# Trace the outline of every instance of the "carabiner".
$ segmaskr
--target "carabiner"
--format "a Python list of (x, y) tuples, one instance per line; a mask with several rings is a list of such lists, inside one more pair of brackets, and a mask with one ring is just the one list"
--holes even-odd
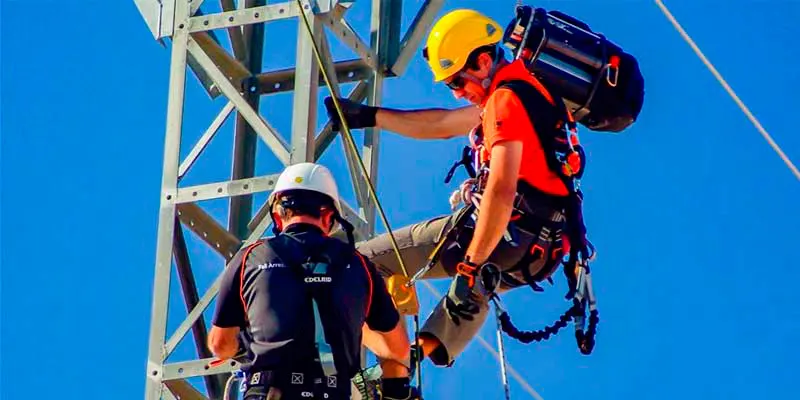
[[(609, 63), (607, 67), (606, 82), (612, 87), (616, 87), (618, 82), (619, 70), (619, 64), (620, 60), (618, 56), (615, 55), (610, 57)], [(612, 80), (612, 69), (613, 71), (613, 83)]]

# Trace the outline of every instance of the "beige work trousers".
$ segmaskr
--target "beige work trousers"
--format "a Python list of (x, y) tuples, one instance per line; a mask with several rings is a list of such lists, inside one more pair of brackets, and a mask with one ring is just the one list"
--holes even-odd
[[(446, 352), (446, 360), (431, 359), (436, 365), (450, 365), (479, 331), (486, 319), (489, 311), (489, 303), (483, 303), (472, 321), (462, 319), (457, 326), (449, 317), (444, 305), (444, 296), (431, 312), (419, 333), (435, 336), (442, 344)], [(412, 276), (426, 264), (428, 258), (438, 242), (453, 224), (458, 213), (437, 217), (393, 231), (396, 240), (409, 276)], [(402, 274), (402, 270), (395, 254), (388, 233), (357, 244), (357, 249), (374, 263), (381, 274), (387, 278), (394, 274)], [(432, 269), (422, 279), (434, 279), (454, 277), (457, 263), (462, 261), (473, 232), (474, 225), (470, 219), (457, 240), (445, 245), (442, 255)], [(516, 228), (518, 245), (514, 246), (502, 239), (491, 255), (488, 261), (496, 264), (503, 270), (507, 270), (516, 264), (529, 249), (539, 232), (531, 232)], [(544, 254), (551, 256), (538, 259), (529, 265), (530, 274), (536, 274), (552, 256), (552, 239), (543, 246)], [(524, 282), (520, 271), (507, 273), (518, 280)], [(509, 290), (510, 286), (501, 284), (498, 292)]]

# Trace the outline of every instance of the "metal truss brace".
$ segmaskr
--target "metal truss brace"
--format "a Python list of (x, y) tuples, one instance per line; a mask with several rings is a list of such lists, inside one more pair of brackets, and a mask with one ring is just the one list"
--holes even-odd
[(182, 179), (206, 147), (210, 142), (227, 119), (235, 107), (233, 103), (229, 101), (223, 108), (211, 124), (198, 141), (184, 160), (180, 165), (178, 175), (178, 180)]
[(285, 3), (274, 4), (250, 8), (239, 9), (225, 12), (194, 17), (189, 20), (189, 31), (192, 33), (225, 28), (237, 27), (247, 25), (297, 17), (298, 15), (298, 9), (295, 3), (291, 2), (283, 2)]
[(195, 56), (200, 64), (218, 85), (225, 96), (234, 103), (237, 109), (272, 151), (275, 155), (284, 165), (288, 165), (290, 156), (288, 150), (289, 146), (283, 138), (260, 115), (247, 102), (241, 94), (214, 63), (211, 59), (199, 46), (195, 41), (190, 38), (188, 46), (189, 52)]
[(347, 22), (342, 17), (338, 18), (332, 14), (322, 14), (317, 16), (341, 42), (345, 44), (361, 58), (368, 66), (374, 70), (379, 69), (379, 62), (377, 54), (366, 44)]
[(192, 186), (178, 189), (175, 203), (185, 203), (227, 197), (238, 196), (267, 191), (272, 190), (279, 174), (270, 175), (251, 178)]
[[(296, 77), (296, 68), (280, 69), (256, 75), (254, 85), (255, 92), (261, 95), (266, 95), (294, 90), (294, 84)], [(335, 75), (339, 83), (346, 83), (362, 81), (368, 79), (372, 74), (372, 69), (360, 59), (339, 61), (334, 63)], [(324, 81), (321, 76), (317, 84), (322, 87), (326, 86)]]
[(180, 379), (176, 380), (165, 381), (165, 385), (173, 395), (177, 398), (181, 400), (208, 400), (207, 396), (204, 396), (198, 391), (190, 384), (184, 379)]
[(236, 370), (241, 366), (238, 362), (231, 360), (218, 366), (210, 367), (209, 363), (215, 360), (214, 358), (204, 358), (204, 359), (181, 362), (171, 363), (164, 365), (164, 380), (167, 381), (191, 377), (213, 375), (223, 373), (228, 373)]
[(433, 24), (435, 17), (443, 6), (444, 0), (426, 0), (423, 6), (420, 8), (402, 40), (398, 53), (391, 67), (391, 72), (395, 75), (402, 75), (405, 71), (411, 59), (417, 52), (425, 36), (426, 32)]
[(200, 207), (193, 203), (185, 203), (177, 206), (177, 214), (181, 222), (194, 233), (210, 247), (220, 253), (226, 260), (232, 258), (235, 253), (238, 249), (241, 243), (238, 238), (219, 224), (214, 218), (209, 215)]

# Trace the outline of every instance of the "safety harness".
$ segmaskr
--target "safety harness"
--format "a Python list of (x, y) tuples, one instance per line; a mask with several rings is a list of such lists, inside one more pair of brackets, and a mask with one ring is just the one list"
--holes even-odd
[[(317, 363), (326, 377), (336, 376), (338, 372), (336, 368), (332, 348), (326, 339), (319, 304), (322, 294), (315, 282), (323, 280), (328, 276), (329, 268), (342, 262), (338, 257), (331, 256), (328, 251), (312, 251), (301, 254), (292, 249), (291, 241), (301, 242), (290, 233), (284, 233), (255, 243), (244, 250), (244, 254), (240, 268), (244, 268), (248, 256), (253, 249), (262, 244), (268, 245), (281, 261), (289, 267), (301, 281), (307, 296), (310, 300), (314, 316), (314, 347), (316, 355), (313, 362)], [(239, 391), (243, 393), (248, 389), (248, 384), (257, 381), (261, 384), (265, 383), (271, 386), (276, 381), (286, 380), (286, 376), (279, 376), (281, 372), (277, 373), (272, 371), (252, 371), (246, 375), (242, 370), (236, 370), (231, 378), (240, 380)], [(242, 330), (240, 337), (240, 352), (233, 358), (242, 364), (247, 364), (253, 361), (253, 356), (249, 349), (252, 338), (247, 330)], [(240, 297), (244, 298), (243, 294), (240, 287)], [(247, 375), (259, 378), (251, 378)]]
[(332, 349), (325, 337), (321, 315), (319, 309), (319, 303), (321, 294), (314, 283), (319, 279), (323, 279), (328, 276), (328, 269), (337, 262), (325, 251), (315, 251), (310, 254), (304, 254), (299, 258), (297, 254), (293, 254), (286, 241), (293, 240), (302, 245), (300, 241), (289, 232), (284, 234), (268, 239), (269, 245), (282, 261), (304, 282), (307, 298), (311, 299), (314, 315), (315, 348), (318, 356), (315, 361), (319, 363), (325, 376), (332, 376), (337, 374)]
[[(569, 288), (565, 297), (574, 303), (554, 324), (538, 331), (524, 332), (514, 326), (508, 314), (502, 307), (497, 296), (493, 294), (492, 299), (500, 310), (498, 317), (502, 329), (511, 337), (525, 343), (547, 339), (574, 318), (578, 346), (583, 354), (590, 354), (594, 345), (594, 336), (599, 318), (592, 289), (588, 263), (595, 255), (593, 245), (587, 240), (582, 211), (583, 195), (578, 185), (585, 168), (585, 154), (578, 140), (576, 124), (560, 97), (555, 93), (551, 93), (555, 104), (551, 103), (540, 90), (524, 80), (507, 80), (500, 83), (496, 89), (506, 88), (514, 92), (520, 100), (527, 112), (543, 148), (549, 168), (557, 174), (568, 190), (568, 195), (560, 198), (542, 192), (522, 180), (519, 181), (511, 221), (503, 239), (517, 247), (516, 229), (537, 226), (531, 219), (544, 219), (563, 226), (563, 230), (539, 225), (536, 236), (522, 258), (513, 266), (502, 273), (501, 280), (512, 287), (528, 284), (536, 293), (544, 290), (537, 283), (546, 279), (552, 281), (550, 277), (559, 264), (563, 264)], [(474, 182), (472, 186), (471, 201), (476, 209), (471, 218), (476, 219), (480, 208), (479, 204), (489, 171), (488, 162), (481, 160), (480, 151), (483, 145), (483, 133), (480, 125), (469, 134), (472, 146), (465, 148), (461, 158), (450, 170), (445, 181), (449, 182), (456, 168), (463, 165)], [(549, 259), (537, 274), (530, 274), (529, 265), (542, 258)], [(512, 277), (509, 272), (519, 271), (523, 275), (524, 283)], [(590, 310), (589, 327), (584, 331), (587, 305)], [(547, 243), (552, 243), (550, 258), (544, 251)]]

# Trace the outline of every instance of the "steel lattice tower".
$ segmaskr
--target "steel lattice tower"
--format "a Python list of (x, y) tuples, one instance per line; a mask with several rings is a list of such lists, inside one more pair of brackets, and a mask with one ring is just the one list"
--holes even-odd
[[(357, 83), (351, 92), (340, 96), (374, 105), (380, 104), (383, 80), (402, 74), (442, 5), (443, 0), (426, 0), (416, 13), (408, 31), (401, 35), (402, 0), (371, 0), (370, 37), (368, 45), (347, 22), (348, 11), (355, 0), (299, 0), (267, 4), (267, 0), (219, 0), (221, 12), (209, 14), (201, 12), (204, 0), (133, 0), (156, 40), (170, 42), (171, 55), (166, 126), (146, 383), (146, 399), (221, 399), (228, 374), (237, 367), (235, 361), (209, 369), (211, 355), (206, 347), (207, 325), (203, 314), (218, 292), (222, 268), (210, 288), (205, 293), (199, 294), (183, 230), (189, 230), (228, 261), (241, 247), (263, 236), (270, 221), (263, 206), (255, 213), (253, 195), (270, 191), (279, 172), (256, 177), (256, 143), (261, 139), (282, 166), (319, 159), (336, 137), (328, 122), (318, 134), (316, 130), (320, 86), (324, 85), (312, 49), (312, 39), (303, 23), (298, 24), (297, 37), (265, 40), (264, 25), (274, 21), (301, 17), (301, 11), (309, 18), (317, 45), (323, 51), (324, 67), (334, 84), (330, 91), (340, 95), (339, 83)], [(180, 184), (182, 179), (232, 113), (236, 113), (230, 180), (189, 186)], [(183, 130), (187, 72), (193, 73), (211, 98), (223, 97), (229, 100), (196, 143), (187, 143)], [(346, 207), (346, 216), (356, 227), (358, 240), (374, 234), (375, 211), (354, 154), (344, 149), (358, 205)], [(293, 91), (291, 132), (285, 135), (278, 132), (259, 112), (259, 99), (264, 95)], [(296, 42), (295, 69), (263, 71), (262, 56), (272, 48), (291, 46)], [(379, 132), (375, 129), (367, 129), (361, 144), (361, 155), (373, 181), (377, 171)], [(227, 229), (199, 205), (199, 201), (229, 197), (228, 224)], [(191, 361), (171, 362), (167, 360), (191, 329), (197, 356)], [(326, 29), (357, 55), (355, 59), (335, 61), (331, 58)], [(167, 332), (169, 303), (179, 296), (188, 313), (173, 332)], [(193, 377), (203, 377), (207, 396), (186, 380)], [(169, 282), (174, 271), (179, 281), (181, 290), (173, 290)], [(231, 50), (224, 48), (217, 36), (227, 34)], [(191, 146), (191, 151), (181, 160), (181, 145)]]

